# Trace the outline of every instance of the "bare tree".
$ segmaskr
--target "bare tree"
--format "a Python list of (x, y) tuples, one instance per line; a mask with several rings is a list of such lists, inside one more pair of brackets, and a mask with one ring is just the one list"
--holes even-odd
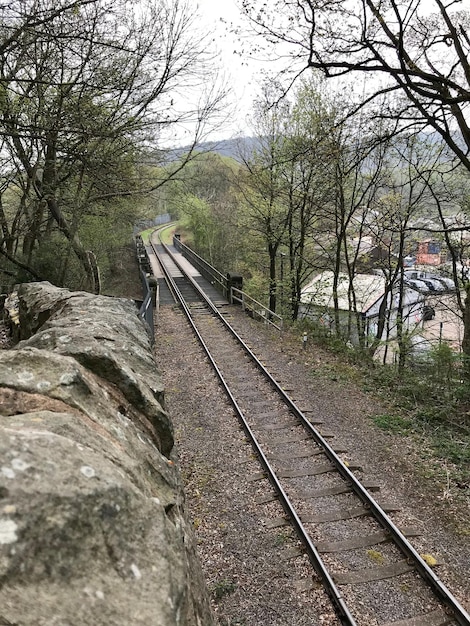
[(337, 145), (334, 127), (336, 113), (334, 105), (323, 91), (323, 86), (319, 80), (313, 79), (309, 81), (303, 81), (296, 90), (291, 112), (285, 126), (285, 140), (281, 163), (284, 182), (287, 226), (284, 238), (284, 249), (288, 251), (289, 270), (288, 274), (290, 290), (289, 301), (291, 319), (297, 320), (300, 310), (301, 291), (306, 279), (310, 276), (318, 254), (317, 246), (313, 245), (321, 222), (329, 212), (331, 195), (335, 193), (332, 172), (337, 159)]
[(253, 25), (274, 43), (289, 44), (296, 63), (294, 69), (299, 75), (308, 68), (320, 69), (329, 79), (360, 73), (370, 75), (367, 97), (359, 101), (358, 106), (363, 107), (384, 94), (395, 97), (388, 100), (388, 105), (380, 104), (380, 114), (395, 119), (398, 112), (403, 127), (409, 126), (434, 129), (444, 140), (460, 161), (470, 170), (470, 130), (466, 114), (470, 101), (470, 41), (468, 30), (470, 23), (470, 12), (457, 10), (458, 0), (435, 0), (431, 2), (394, 0), (355, 0), (345, 3), (334, 0), (277, 0), (271, 10), (259, 10), (259, 2), (244, 1), (243, 6)]
[(288, 225), (288, 212), (285, 202), (285, 181), (283, 177), (283, 167), (285, 140), (285, 125), (288, 118), (290, 106), (286, 101), (276, 106), (272, 104), (277, 92), (277, 85), (264, 84), (263, 95), (255, 105), (255, 118), (254, 125), (257, 138), (257, 148), (252, 156), (244, 160), (247, 175), (241, 175), (239, 187), (245, 205), (247, 217), (246, 227), (259, 238), (268, 255), (269, 297), (269, 309), (275, 313), (278, 299), (277, 257)]
[[(0, 133), (3, 138), (3, 153), (9, 157), (3, 168), (3, 180), (11, 179), (20, 191), (23, 201), (5, 211), (3, 223), (15, 218), (21, 227), (15, 233), (22, 237), (22, 250), (17, 260), (31, 267), (32, 253), (43, 235), (53, 228), (66, 239), (84, 271), (89, 289), (99, 292), (99, 273), (95, 255), (83, 245), (80, 228), (83, 217), (98, 210), (112, 210), (111, 200), (143, 192), (147, 187), (135, 169), (141, 149), (156, 143), (164, 130), (178, 124), (195, 122), (199, 133), (202, 124), (217, 107), (221, 94), (209, 91), (210, 98), (192, 106), (185, 105), (189, 98), (206, 80), (205, 71), (212, 59), (195, 27), (195, 14), (185, 0), (134, 3), (124, 0), (57, 1), (53, 0), (14, 0), (1, 6), (0, 48), (2, 52), (0, 64)], [(0, 247), (5, 251), (10, 244), (4, 235)], [(148, 186), (155, 187), (165, 182), (160, 180)]]
[[(371, 117), (393, 120), (393, 133), (431, 131), (447, 146), (451, 157), (470, 173), (470, 131), (468, 111), (470, 104), (470, 12), (461, 9), (458, 0), (435, 0), (426, 3), (419, 0), (353, 0), (347, 3), (334, 0), (278, 0), (267, 8), (266, 3), (255, 0), (244, 0), (242, 6), (255, 30), (272, 46), (278, 46), (281, 54), (290, 56), (289, 73), (292, 82), (310, 68), (318, 69), (328, 78), (336, 80), (350, 79), (349, 86), (357, 98), (356, 110), (365, 109)], [(463, 345), (464, 353), (470, 358), (470, 283), (466, 283), (465, 322)], [(363, 78), (360, 91), (352, 80), (358, 76)]]

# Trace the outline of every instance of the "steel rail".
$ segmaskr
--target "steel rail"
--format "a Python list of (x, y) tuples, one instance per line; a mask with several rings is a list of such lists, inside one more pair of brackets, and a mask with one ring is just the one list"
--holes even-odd
[[(193, 319), (191, 311), (187, 305), (178, 287), (161, 262), (165, 276), (173, 284), (173, 288), (178, 295), (178, 299), (189, 322), (197, 338), (204, 350), (234, 409), (265, 471), (270, 482), (278, 496), (286, 513), (292, 522), (299, 538), (302, 542), (313, 568), (322, 580), (339, 618), (344, 626), (358, 626), (344, 601), (341, 593), (324, 564), (315, 546), (311, 540), (300, 519), (263, 451), (246, 418), (230, 389)], [(211, 310), (220, 317), (216, 307), (209, 301)], [(198, 287), (195, 282), (193, 286)], [(173, 261), (177, 263), (174, 257)]]
[[(343, 462), (333, 449), (295, 404), (225, 318), (221, 315), (216, 307), (193, 278), (187, 274), (166, 245), (162, 243), (163, 247), (186, 278), (192, 285), (205, 303), (242, 346), (249, 356), (279, 394), (291, 411), (295, 414), (341, 475), (369, 510), (378, 523), (386, 530), (407, 559), (411, 561), (422, 578), (428, 583), (442, 603), (446, 606), (455, 620), (462, 626), (470, 626), (470, 616), (464, 608), (436, 575), (362, 484)], [(285, 511), (291, 518), (306, 549), (313, 566), (328, 588), (331, 582), (338, 595), (334, 592), (333, 602), (341, 613), (344, 602), (314, 545), (311, 541), (268, 461), (262, 451), (225, 381), (193, 321), (189, 308), (184, 304), (185, 311), (191, 324), (226, 391), (237, 413), (241, 419), (245, 430), (254, 443), (258, 455), (269, 476), (270, 480), (279, 496)], [(355, 625), (353, 616), (351, 621), (344, 621), (345, 624)], [(349, 614), (349, 609), (345, 615)]]
[(177, 294), (173, 290), (173, 281), (168, 281), (167, 278), (166, 268), (162, 264), (159, 253), (158, 253), (152, 240), (152, 235), (157, 234), (160, 240), (162, 246), (164, 245), (161, 240), (161, 236), (164, 231), (174, 226), (177, 222), (172, 222), (161, 226), (150, 234), (149, 241), (149, 245), (153, 250), (155, 254), (156, 260), (163, 274), (164, 279), (167, 286), (169, 290), (171, 295), (176, 303), (178, 302), (178, 298)]

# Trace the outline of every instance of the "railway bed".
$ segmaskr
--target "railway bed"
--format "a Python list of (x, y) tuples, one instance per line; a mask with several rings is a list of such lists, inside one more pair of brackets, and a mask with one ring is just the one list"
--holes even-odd
[[(335, 437), (307, 406), (299, 407), (293, 403), (288, 393), (235, 335), (228, 332), (226, 320), (217, 315), (217, 308), (194, 298), (189, 305), (181, 305), (186, 311), (205, 346), (211, 360), (261, 464), (260, 471), (246, 476), (246, 480), (266, 485), (259, 503), (273, 512), (264, 522), (266, 527), (282, 528), (288, 524), (293, 525), (299, 538), (298, 544), (278, 557), (286, 559), (308, 558), (315, 573), (305, 579), (303, 585), (305, 589), (321, 580), (326, 587), (341, 624), (394, 624), (398, 626), (456, 624), (470, 624), (468, 615), (406, 539), (419, 533), (416, 528), (396, 528), (400, 515), (393, 503), (382, 502), (378, 485), (359, 479), (362, 469), (347, 462), (348, 450), (335, 443)], [(180, 290), (173, 281), (171, 289), (176, 294)], [(157, 250), (160, 257), (169, 253)], [(375, 561), (371, 564), (371, 555), (375, 555)], [(167, 278), (172, 283), (170, 271)]]

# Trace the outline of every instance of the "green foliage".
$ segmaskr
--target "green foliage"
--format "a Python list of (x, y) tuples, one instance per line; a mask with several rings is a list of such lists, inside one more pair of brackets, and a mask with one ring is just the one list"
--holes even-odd
[(311, 339), (316, 343), (342, 359), (344, 366), (349, 365), (371, 366), (373, 360), (367, 350), (359, 346), (355, 346), (345, 338), (338, 334), (332, 333), (329, 327), (313, 319), (302, 318), (293, 324), (294, 331), (300, 335), (306, 332)]
[[(234, 185), (239, 165), (233, 160), (214, 153), (200, 153), (187, 164), (176, 180), (172, 181), (167, 187), (159, 192), (158, 198), (164, 197), (166, 210), (173, 216), (179, 216), (181, 224), (190, 233), (191, 243), (185, 237), (185, 243), (193, 246), (196, 252), (221, 271), (238, 271), (238, 256), (244, 247), (240, 242), (240, 231), (238, 223), (239, 205)], [(172, 164), (170, 171), (179, 165)]]
[(364, 389), (383, 396), (394, 408), (388, 413), (376, 415), (372, 419), (377, 426), (394, 434), (406, 436), (413, 434), (424, 435), (430, 443), (430, 452), (434, 458), (453, 465), (453, 479), (456, 484), (467, 484), (470, 477), (470, 421), (469, 417), (470, 395), (470, 385), (459, 368), (459, 358), (443, 344), (430, 351), (426, 368), (415, 369), (408, 367), (399, 372), (396, 367), (387, 365), (367, 369), (363, 374)]
[[(427, 453), (433, 461), (429, 471), (436, 473), (439, 467), (443, 466), (443, 480), (447, 480), (446, 473), (452, 467), (453, 495), (458, 495), (460, 487), (464, 490), (470, 481), (470, 383), (460, 356), (452, 352), (447, 345), (437, 346), (429, 352), (426, 367), (415, 368), (411, 363), (401, 370), (395, 365), (378, 365), (360, 350), (348, 345), (326, 332), (324, 328), (304, 319), (291, 326), (290, 330), (300, 347), (303, 333), (307, 331), (310, 347), (314, 343), (335, 355), (335, 359), (322, 359), (321, 366), (315, 366), (312, 370), (312, 376), (337, 383), (352, 383), (361, 384), (364, 391), (382, 399), (387, 409), (371, 416), (371, 420), (378, 427), (394, 435), (406, 437), (423, 437), (428, 447), (420, 451), (424, 458)], [(315, 347), (309, 350), (314, 353)]]
[(448, 459), (452, 462), (466, 470), (470, 478), (470, 437), (455, 432), (451, 432), (446, 428), (442, 428), (434, 433), (433, 440), (434, 447), (436, 454)]
[[(43, 272), (41, 277), (72, 287), (78, 284), (97, 292), (99, 288), (95, 258), (104, 277), (121, 264), (115, 251), (131, 236), (133, 219), (145, 206), (140, 199), (149, 188), (149, 167), (139, 167), (145, 147), (158, 136), (162, 127), (169, 128), (175, 118), (206, 120), (222, 96), (218, 88), (213, 89), (207, 101), (194, 105), (191, 97), (178, 101), (177, 112), (173, 109), (173, 93), (184, 85), (187, 90), (196, 89), (211, 62), (207, 44), (192, 31), (192, 8), (187, 4), (142, 0), (137, 12), (130, 2), (117, 2), (105, 12), (100, 2), (88, 2), (85, 11), (51, 0), (40, 2), (13, 0), (2, 7), (2, 20), (9, 26), (0, 30), (0, 37), (4, 56), (1, 68), (0, 112), (4, 140), (2, 147), (2, 251), (27, 270), (19, 272), (19, 279)], [(163, 184), (168, 173), (160, 167), (161, 176), (154, 188)], [(68, 241), (62, 245), (56, 241), (59, 236)], [(122, 200), (133, 196), (133, 204)], [(79, 267), (82, 277), (74, 276)]]
[(396, 434), (406, 434), (410, 432), (411, 428), (411, 422), (405, 418), (399, 415), (395, 414), (381, 414), (373, 417), (373, 422), (380, 428), (389, 432)]
[(450, 382), (454, 376), (459, 363), (459, 355), (455, 353), (447, 343), (442, 342), (431, 348), (429, 356), (432, 367), (432, 375), (437, 383)]
[(201, 256), (207, 260), (211, 265), (215, 265), (214, 258), (214, 247), (216, 244), (218, 231), (217, 224), (214, 218), (208, 203), (192, 195), (188, 194), (185, 198), (183, 225), (191, 231), (195, 248)]
[(267, 304), (269, 289), (269, 282), (266, 277), (262, 272), (256, 271), (252, 272), (250, 277), (244, 280), (243, 290), (256, 300), (264, 304)]
[(228, 579), (221, 579), (221, 580), (212, 585), (210, 590), (213, 597), (217, 600), (219, 600), (225, 596), (231, 594), (235, 591), (237, 586), (236, 583)]

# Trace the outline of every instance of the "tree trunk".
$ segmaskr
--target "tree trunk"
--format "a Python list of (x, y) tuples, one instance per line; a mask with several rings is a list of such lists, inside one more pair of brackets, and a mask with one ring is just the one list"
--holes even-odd
[(464, 305), (463, 315), (464, 333), (462, 343), (462, 349), (464, 360), (465, 369), (468, 375), (470, 372), (470, 284), (466, 284), (466, 295)]
[(78, 236), (72, 232), (67, 222), (63, 216), (57, 204), (56, 199), (52, 197), (47, 199), (47, 205), (50, 212), (54, 218), (61, 231), (70, 243), (73, 250), (82, 265), (86, 275), (87, 281), (87, 286), (92, 293), (100, 294), (100, 286), (99, 269), (97, 265), (95, 255), (90, 251), (85, 250)]
[(99, 271), (94, 254), (85, 250), (81, 242), (68, 223), (61, 211), (54, 194), (55, 190), (56, 149), (54, 136), (48, 137), (42, 181), (38, 179), (37, 172), (32, 166), (22, 144), (20, 137), (13, 124), (11, 133), (12, 139), (20, 159), (31, 181), (40, 202), (45, 200), (49, 212), (57, 224), (60, 230), (69, 241), (74, 252), (84, 269), (87, 280), (87, 286), (92, 293), (99, 294), (100, 288)]
[(273, 247), (269, 246), (269, 262), (270, 266), (269, 271), (269, 308), (272, 312), (276, 312), (277, 287), (276, 276), (276, 255), (277, 247)]

